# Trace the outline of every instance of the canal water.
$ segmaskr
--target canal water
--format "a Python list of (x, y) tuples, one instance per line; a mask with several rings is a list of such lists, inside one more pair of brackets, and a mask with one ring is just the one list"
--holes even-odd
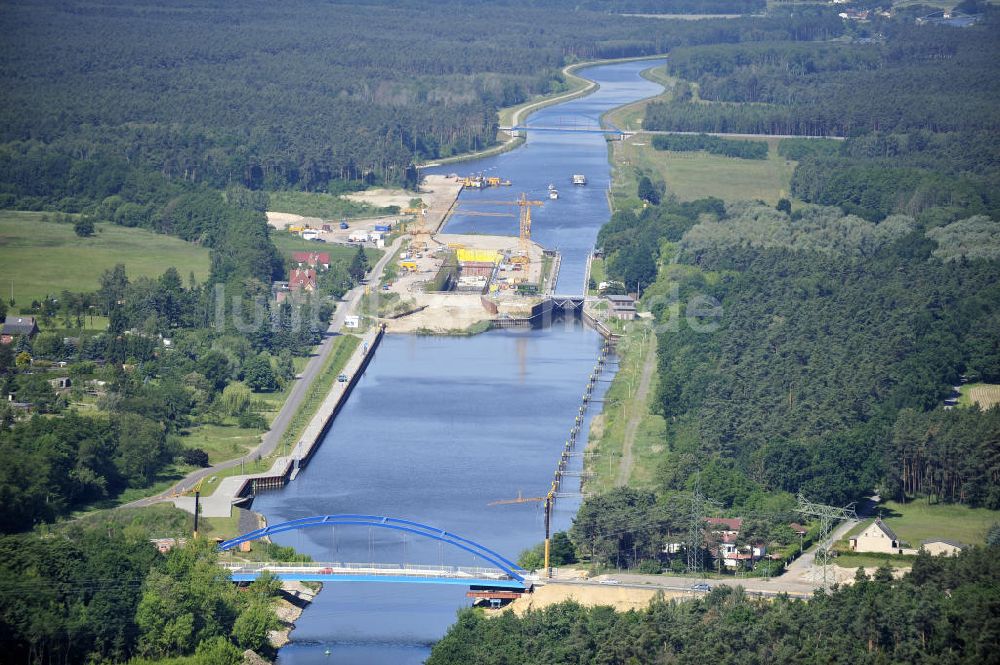
[[(545, 495), (603, 341), (597, 333), (571, 320), (540, 331), (504, 330), (471, 337), (386, 336), (374, 359), (306, 470), (282, 490), (258, 496), (253, 506), (272, 523), (313, 515), (350, 513), (392, 516), (433, 525), (483, 544), (512, 559), (544, 537), (541, 502), (489, 505), (499, 500)], [(453, 621), (457, 610), (469, 604), (465, 587), (421, 584), (329, 583), (297, 622), (291, 642), (278, 653), (280, 665), (304, 665), (325, 663), (379, 665), (421, 663)], [(462, 193), (462, 207), (476, 209), (476, 199), (511, 199), (523, 192), (546, 203), (533, 212), (532, 238), (563, 253), (558, 292), (582, 293), (586, 258), (609, 214), (606, 198), (610, 174), (605, 141), (601, 134), (536, 132), (517, 150), (486, 159), (460, 164), (436, 172), (485, 173), (512, 179), (514, 187)], [(485, 565), (462, 551), (384, 530), (364, 527), (330, 527), (284, 534), (274, 539), (323, 561)], [(658, 93), (661, 87), (640, 77), (639, 72), (659, 63), (647, 61), (592, 67), (579, 73), (601, 84), (595, 94), (542, 110), (530, 117), (530, 124), (545, 126), (595, 127), (606, 110)], [(446, 231), (517, 235), (517, 218), (454, 216)], [(568, 499), (557, 502), (554, 529), (567, 529), (580, 502)], [(585, 188), (569, 184), (574, 172), (588, 176)], [(561, 192), (558, 201), (547, 200), (547, 186), (552, 182)], [(574, 491), (573, 478), (564, 481), (563, 491)], [(596, 398), (600, 398), (608, 383), (599, 383)]]

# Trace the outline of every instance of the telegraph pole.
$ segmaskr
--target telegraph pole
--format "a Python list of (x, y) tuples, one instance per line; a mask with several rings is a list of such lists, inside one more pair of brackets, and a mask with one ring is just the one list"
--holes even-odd
[(196, 490), (195, 493), (194, 516), (194, 520), (193, 535), (194, 539), (198, 539), (199, 520), (200, 498), (200, 491)]
[(544, 522), (545, 526), (544, 555), (544, 573), (546, 578), (551, 578), (550, 555), (550, 535), (551, 513), (553, 494), (551, 491), (546, 497)]
[(821, 530), (819, 544), (816, 551), (815, 560), (822, 567), (823, 587), (827, 586), (830, 557), (829, 543), (828, 542), (833, 523), (842, 520), (858, 520), (853, 502), (844, 507), (834, 507), (808, 501), (800, 491), (797, 496), (798, 504), (796, 511), (804, 515), (820, 518)]

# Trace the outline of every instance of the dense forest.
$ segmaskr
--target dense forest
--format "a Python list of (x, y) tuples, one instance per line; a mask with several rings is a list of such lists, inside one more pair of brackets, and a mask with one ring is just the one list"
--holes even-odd
[[(3, 6), (0, 19), (9, 37), (0, 47), (5, 66), (0, 73), (6, 101), (0, 112), (0, 200), (6, 206), (82, 211), (113, 196), (148, 208), (147, 190), (164, 190), (154, 178), (221, 189), (237, 183), (254, 190), (289, 188), (337, 192), (375, 182), (414, 183), (411, 163), (483, 147), (496, 141), (497, 108), (566, 86), (559, 68), (574, 60), (662, 53), (678, 45), (759, 40), (819, 40), (842, 32), (839, 19), (807, 15), (669, 23), (653, 19), (614, 19), (576, 6), (558, 10), (521, 3), (449, 2), (290, 3), (196, 4), (113, 2), (97, 6), (77, 2), (45, 3), (24, 0)], [(596, 11), (627, 9), (623, 4), (591, 3)], [(648, 10), (653, 3), (633, 3), (635, 10)]]
[(650, 129), (697, 131), (854, 136), (871, 132), (905, 133), (918, 130), (945, 131), (997, 130), (1000, 120), (994, 101), (1000, 91), (992, 70), (998, 53), (996, 21), (968, 30), (930, 26), (918, 26), (894, 20), (871, 28), (882, 36), (875, 43), (799, 44), (783, 42), (693, 46), (673, 49), (668, 65), (669, 72), (696, 85), (698, 101), (684, 84), (672, 101), (650, 105), (644, 126)]
[(266, 576), (241, 591), (228, 578), (228, 574), (217, 565), (214, 543), (203, 539), (160, 555), (148, 540), (148, 532), (139, 524), (108, 524), (75, 525), (47, 535), (28, 534), (0, 537), (0, 633), (4, 648), (4, 662), (46, 663), (127, 662), (134, 656), (158, 660), (166, 657), (192, 655), (191, 665), (237, 665), (243, 661), (243, 650), (250, 649), (264, 655), (273, 655), (267, 632), (281, 627), (271, 607), (281, 584)]
[[(962, 376), (988, 382), (1000, 381), (1000, 301), (995, 254), (988, 259), (969, 255), (942, 260), (975, 240), (982, 245), (981, 257), (991, 253), (972, 218), (928, 229), (929, 221), (896, 215), (876, 225), (833, 208), (806, 207), (790, 213), (754, 203), (723, 205), (717, 200), (680, 204), (668, 200), (639, 213), (619, 212), (601, 232), (601, 243), (609, 254), (609, 275), (644, 284), (647, 301), (663, 323), (673, 315), (672, 297), (683, 305), (697, 297), (710, 296), (722, 306), (714, 327), (687, 320), (659, 336), (659, 411), (670, 420), (669, 448), (659, 475), (664, 490), (686, 489), (698, 471), (704, 492), (730, 505), (741, 505), (756, 491), (805, 491), (823, 501), (846, 503), (898, 473), (890, 452), (895, 422), (938, 406)], [(995, 485), (997, 421), (992, 415), (963, 436), (961, 455), (930, 452), (926, 463), (955, 479), (945, 494), (947, 499), (1000, 508), (989, 486)], [(674, 254), (660, 257), (661, 240), (672, 241)], [(928, 449), (947, 445), (943, 436), (926, 442)], [(996, 223), (980, 219), (992, 228), (992, 251), (996, 251)], [(962, 239), (961, 229), (974, 235)]]
[[(642, 193), (665, 189), (640, 180), (641, 211), (619, 210), (600, 233), (610, 276), (643, 287), (648, 306), (672, 328), (659, 336), (658, 411), (668, 418), (668, 447), (658, 474), (661, 493), (693, 488), (693, 483), (724, 505), (750, 507), (759, 493), (804, 492), (822, 501), (843, 504), (877, 488), (902, 500), (916, 494), (996, 509), (1000, 454), (1000, 423), (995, 412), (947, 413), (938, 408), (960, 380), (1000, 382), (1000, 272), (996, 190), (1000, 149), (985, 100), (995, 97), (996, 21), (965, 31), (891, 21), (875, 44), (764, 43), (686, 47), (672, 52), (670, 71), (693, 82), (703, 102), (695, 101), (693, 86), (680, 82), (670, 102), (650, 105), (645, 127), (720, 129), (680, 126), (667, 107), (684, 104), (693, 114), (786, 112), (813, 119), (824, 108), (837, 108), (839, 118), (869, 114), (869, 120), (841, 129), (852, 136), (846, 142), (782, 139), (778, 153), (797, 162), (791, 192), (814, 205), (734, 203), (713, 200), (679, 203), (663, 190), (659, 204)], [(716, 305), (715, 318), (681, 320), (676, 311), (707, 296)], [(668, 137), (682, 146), (700, 137)], [(915, 79), (933, 68), (933, 77), (918, 85)], [(796, 133), (795, 127), (752, 130)], [(892, 104), (896, 115), (882, 114)]]
[(508, 611), (496, 617), (485, 617), (481, 610), (463, 610), (445, 638), (435, 645), (428, 665), (448, 665), (462, 663), (544, 665), (579, 663), (818, 663), (843, 662), (874, 663), (996, 663), (1000, 632), (1000, 619), (995, 609), (1000, 600), (997, 546), (974, 548), (953, 559), (918, 556), (911, 573), (895, 581), (889, 568), (879, 569), (871, 578), (859, 573), (852, 585), (818, 593), (807, 601), (779, 597), (773, 600), (751, 599), (739, 589), (719, 587), (703, 598), (673, 602), (655, 599), (647, 609), (620, 613), (607, 606), (587, 608), (571, 601), (518, 615)]
[(983, 25), (970, 29), (913, 25), (907, 20), (882, 21), (865, 29), (875, 36), (848, 42), (809, 43), (782, 41), (686, 46), (672, 50), (668, 66), (670, 73), (684, 79), (675, 86), (671, 99), (649, 105), (644, 125), (647, 129), (736, 133), (847, 136), (848, 142), (813, 150), (794, 140), (781, 154), (799, 161), (792, 183), (792, 194), (807, 202), (841, 206), (846, 211), (877, 221), (895, 212), (914, 215), (936, 206), (995, 216), (1000, 213), (998, 160), (1000, 119), (995, 102), (1000, 93), (995, 72), (1000, 24), (991, 12)]

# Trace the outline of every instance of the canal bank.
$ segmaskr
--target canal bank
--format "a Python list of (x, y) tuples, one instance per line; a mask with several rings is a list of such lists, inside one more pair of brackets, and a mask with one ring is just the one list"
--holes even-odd
[[(543, 330), (503, 329), (468, 338), (388, 335), (310, 463), (293, 484), (258, 497), (254, 506), (272, 523), (319, 514), (367, 514), (413, 519), (483, 543), (511, 558), (543, 539), (544, 513), (540, 501), (504, 502), (515, 498), (545, 496), (551, 480), (604, 340), (600, 335), (570, 316)], [(406, 584), (330, 583), (300, 617), (290, 643), (279, 652), (282, 665), (320, 663), (421, 663), (454, 619), (456, 609), (468, 604), (464, 588)], [(467, 164), (469, 170), (508, 175), (533, 199), (544, 195), (550, 182), (560, 187), (560, 198), (533, 212), (532, 238), (562, 255), (556, 292), (578, 290), (598, 231), (610, 216), (605, 195), (609, 179), (606, 144), (600, 135), (550, 133), (531, 134), (523, 147), (503, 155)], [(478, 565), (473, 557), (400, 535), (357, 529), (320, 529), (284, 534), (274, 539), (321, 560)], [(660, 88), (637, 75), (649, 62), (597, 67), (580, 72), (601, 85), (593, 95), (541, 110), (528, 121), (546, 125), (568, 122), (595, 124), (604, 110), (657, 92)], [(445, 232), (517, 235), (517, 219), (461, 215), (454, 214)], [(579, 505), (579, 496), (557, 501), (552, 528), (567, 529)], [(462, 206), (491, 198), (488, 193), (462, 192)], [(573, 173), (586, 173), (589, 185), (573, 187), (568, 180)], [(575, 456), (566, 470), (579, 472), (581, 457)], [(607, 383), (598, 383), (592, 398), (599, 401)]]

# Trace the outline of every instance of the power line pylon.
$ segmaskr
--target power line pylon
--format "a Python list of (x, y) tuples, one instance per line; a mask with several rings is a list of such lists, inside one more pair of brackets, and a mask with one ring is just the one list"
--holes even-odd
[(700, 494), (700, 473), (694, 489), (691, 495), (690, 500), (689, 529), (685, 545), (687, 562), (686, 572), (699, 574), (703, 571), (701, 551), (703, 546), (705, 525), (707, 517), (706, 512), (710, 509), (715, 509), (719, 507), (719, 503)]
[(827, 587), (830, 556), (829, 539), (833, 523), (843, 520), (858, 520), (853, 502), (844, 507), (829, 506), (812, 502), (806, 499), (800, 491), (797, 496), (798, 504), (796, 511), (802, 514), (820, 518), (821, 529), (819, 543), (815, 555), (815, 560), (822, 568), (823, 587)]

